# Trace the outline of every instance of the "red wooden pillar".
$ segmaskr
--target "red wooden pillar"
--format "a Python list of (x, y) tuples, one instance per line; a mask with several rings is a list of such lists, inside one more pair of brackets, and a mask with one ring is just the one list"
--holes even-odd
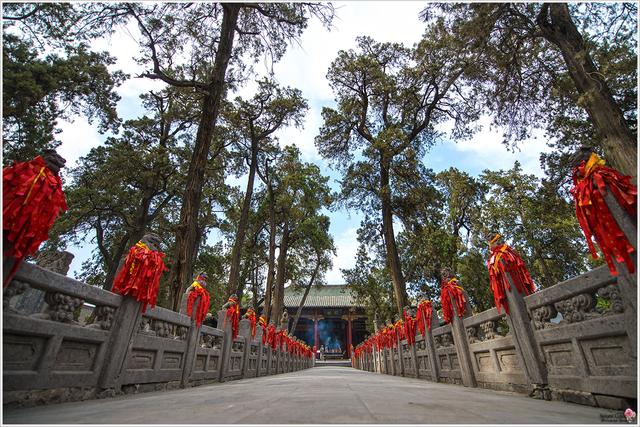
[(351, 356), (352, 334), (352, 327), (351, 316), (348, 316), (347, 319), (348, 324), (347, 329), (347, 358), (350, 358)]
[(316, 348), (317, 349), (319, 348), (318, 325), (318, 319), (317, 315), (315, 316), (314, 317), (314, 345)]

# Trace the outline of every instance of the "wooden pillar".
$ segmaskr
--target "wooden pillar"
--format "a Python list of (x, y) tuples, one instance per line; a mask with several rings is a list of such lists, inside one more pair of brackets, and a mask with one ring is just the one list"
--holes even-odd
[(347, 318), (348, 325), (347, 326), (347, 357), (350, 358), (351, 356), (352, 334), (352, 323), (350, 314)]
[[(318, 331), (318, 317), (316, 313), (314, 316), (314, 346), (317, 350), (319, 348)], [(314, 357), (315, 359), (315, 355), (314, 353)]]

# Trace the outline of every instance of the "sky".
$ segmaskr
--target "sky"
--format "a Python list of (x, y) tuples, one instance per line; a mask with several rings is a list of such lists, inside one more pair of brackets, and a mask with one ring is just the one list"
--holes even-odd
[[(303, 128), (287, 128), (278, 133), (281, 145), (294, 144), (300, 148), (304, 160), (318, 165), (323, 173), (331, 178), (330, 184), (333, 190), (338, 190), (340, 175), (329, 167), (313, 145), (321, 123), (321, 108), (334, 105), (334, 95), (326, 79), (327, 70), (339, 51), (355, 48), (355, 37), (365, 35), (381, 42), (399, 42), (408, 47), (419, 41), (424, 31), (424, 24), (418, 18), (426, 3), (414, 1), (359, 1), (355, 2), (334, 2), (337, 17), (330, 32), (314, 19), (304, 32), (299, 43), (291, 45), (284, 57), (272, 68), (280, 84), (300, 89), (310, 107)], [(424, 162), (437, 173), (453, 166), (474, 176), (478, 175), (485, 169), (510, 169), (517, 159), (526, 173), (542, 176), (539, 165), (540, 152), (549, 150), (542, 135), (521, 144), (526, 150), (509, 151), (502, 143), (502, 135), (499, 129), (490, 129), (490, 117), (483, 117), (480, 122), (484, 127), (472, 138), (465, 141), (444, 141), (432, 148), (425, 157)], [(344, 283), (340, 270), (354, 266), (357, 247), (356, 232), (362, 218), (356, 211), (327, 211), (331, 221), (330, 231), (333, 236), (337, 250), (332, 269), (325, 275), (329, 284)], [(82, 117), (70, 122), (60, 122), (62, 131), (59, 138), (62, 142), (58, 152), (67, 159), (67, 167), (71, 166), (92, 148), (101, 144), (110, 134), (100, 135), (95, 124), (90, 124)], [(133, 77), (143, 70), (133, 59), (140, 50), (135, 40), (138, 33), (136, 26), (132, 24), (107, 38), (96, 40), (91, 46), (96, 50), (106, 50), (118, 60), (111, 68), (125, 70)], [(140, 105), (139, 95), (148, 91), (162, 89), (163, 83), (142, 78), (131, 78), (116, 90), (122, 98), (118, 104), (118, 115), (126, 121), (144, 113)], [(89, 240), (83, 246), (66, 248), (75, 255), (70, 271), (74, 276), (79, 272), (82, 262), (89, 258), (96, 242)], [(231, 96), (251, 97), (254, 86), (249, 84)], [(214, 232), (207, 238), (210, 244), (220, 237)], [(263, 66), (256, 66), (256, 73), (264, 73)], [(232, 180), (242, 186), (243, 178)]]

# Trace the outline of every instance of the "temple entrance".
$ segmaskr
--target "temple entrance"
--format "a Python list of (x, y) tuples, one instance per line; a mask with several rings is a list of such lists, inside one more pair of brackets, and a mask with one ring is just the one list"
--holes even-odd
[[(308, 318), (300, 317), (297, 324), (295, 331), (292, 332), (294, 336), (313, 346), (314, 340), (314, 324), (313, 320)], [(290, 323), (293, 321), (291, 318)]]
[(347, 328), (346, 321), (339, 318), (329, 318), (327, 319), (323, 319), (318, 322), (318, 338), (320, 346), (324, 351), (324, 355), (326, 359), (340, 359), (347, 358)]

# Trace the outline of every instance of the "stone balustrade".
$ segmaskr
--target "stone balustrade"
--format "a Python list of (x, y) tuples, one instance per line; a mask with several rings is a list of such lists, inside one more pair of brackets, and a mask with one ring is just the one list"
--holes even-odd
[[(417, 331), (415, 345), (409, 345), (405, 338), (394, 348), (362, 353), (353, 363), (356, 368), (380, 373), (490, 389), (526, 393), (533, 397), (566, 401), (614, 409), (626, 409), (637, 397), (636, 306), (635, 295), (621, 291), (620, 283), (636, 279), (630, 275), (612, 276), (605, 265), (591, 271), (525, 297), (513, 290), (507, 294), (511, 314), (500, 313), (494, 308), (469, 317), (454, 318), (451, 324), (445, 324), (434, 314), (431, 331), (425, 330), (425, 337)], [(461, 337), (455, 334), (456, 321), (464, 328), (465, 334)], [(465, 381), (465, 370), (470, 377)]]
[[(248, 320), (242, 318), (238, 337), (232, 341), (230, 326), (221, 321), (221, 329), (196, 325), (194, 320), (184, 313), (178, 313), (159, 307), (148, 309), (143, 315), (139, 302), (75, 280), (25, 262), (4, 292), (5, 308), (3, 315), (3, 403), (11, 405), (31, 405), (105, 397), (125, 393), (172, 389), (294, 371), (313, 367), (313, 359), (291, 355), (286, 351), (273, 350), (262, 345), (261, 328), (252, 339)], [(12, 307), (11, 300), (28, 289), (36, 289), (45, 292), (46, 309), (41, 313), (28, 315)], [(78, 316), (84, 303), (95, 305), (93, 313), (82, 320)], [(224, 319), (224, 311), (220, 311), (217, 318)]]

